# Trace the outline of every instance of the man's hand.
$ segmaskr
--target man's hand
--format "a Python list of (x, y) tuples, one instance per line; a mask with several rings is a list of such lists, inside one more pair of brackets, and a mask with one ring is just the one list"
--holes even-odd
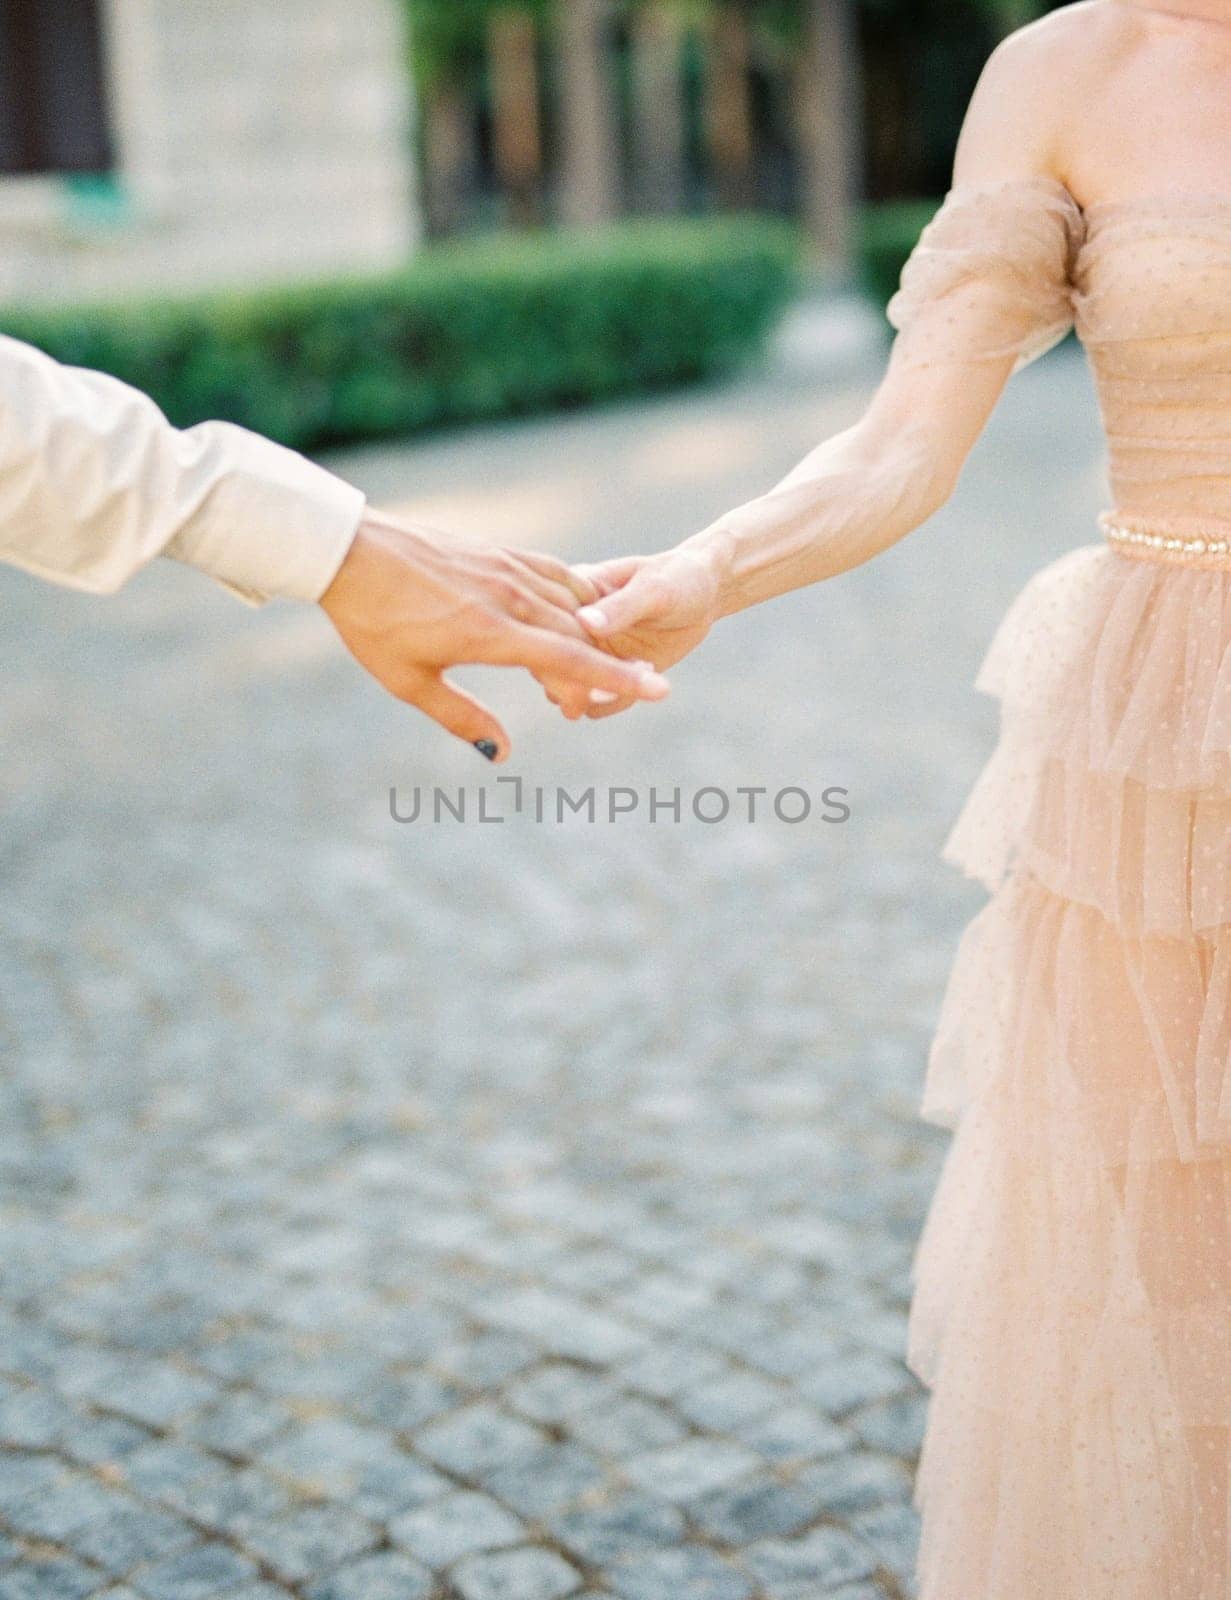
[[(719, 579), (714, 559), (703, 550), (682, 546), (657, 556), (621, 558), (597, 565), (574, 567), (574, 576), (593, 585), (597, 595), (576, 613), (595, 641), (621, 657), (650, 661), (660, 671), (676, 663), (702, 642), (719, 613)], [(584, 714), (595, 719), (616, 714), (634, 705), (636, 696), (626, 694), (616, 701), (588, 705)]]
[(645, 661), (627, 661), (596, 646), (576, 619), (579, 605), (598, 596), (598, 589), (551, 557), (467, 543), (376, 513), (367, 514), (340, 569), (319, 602), (352, 654), (394, 696), (417, 707), (495, 762), (505, 760), (511, 745), (504, 728), (486, 707), (451, 683), (443, 674), (452, 664), (477, 663), (526, 667), (570, 719), (602, 703), (614, 706), (664, 698), (670, 687)]

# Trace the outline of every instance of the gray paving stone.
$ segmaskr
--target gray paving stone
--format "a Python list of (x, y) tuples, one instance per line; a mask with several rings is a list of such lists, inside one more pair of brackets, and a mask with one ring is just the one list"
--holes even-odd
[(87, 1568), (66, 1558), (49, 1558), (37, 1557), (0, 1573), (0, 1600), (84, 1600), (96, 1588), (96, 1576)]
[(151, 1442), (152, 1436), (147, 1429), (122, 1418), (79, 1414), (66, 1431), (60, 1446), (65, 1455), (77, 1462), (94, 1467), (116, 1466), (141, 1447)]
[(305, 1492), (345, 1501), (364, 1516), (383, 1517), (395, 1514), (438, 1490), (441, 1476), (415, 1461), (381, 1430), (331, 1418), (293, 1428), (259, 1451), (260, 1459), (271, 1471), (301, 1486)]
[(48, 1448), (59, 1443), (74, 1415), (60, 1398), (46, 1391), (35, 1389), (14, 1389), (0, 1398), (0, 1446), (15, 1446), (29, 1448)]
[(839, 1417), (856, 1407), (914, 1389), (915, 1381), (900, 1363), (873, 1352), (860, 1352), (825, 1365), (801, 1379), (799, 1385), (803, 1393), (829, 1415)]
[(761, 1464), (760, 1459), (751, 1451), (733, 1442), (698, 1438), (628, 1458), (623, 1464), (623, 1471), (639, 1486), (673, 1502), (680, 1503), (722, 1487), (756, 1470)]
[(738, 1425), (733, 1431), (738, 1439), (772, 1462), (784, 1465), (835, 1455), (852, 1447), (852, 1435), (847, 1429), (832, 1422), (816, 1409), (798, 1402)]
[(570, 1554), (595, 1567), (601, 1567), (630, 1552), (679, 1544), (685, 1536), (685, 1519), (681, 1511), (657, 1498), (634, 1490), (617, 1490), (598, 1503), (579, 1506), (546, 1519), (552, 1533)]
[(807, 1490), (818, 1494), (827, 1513), (835, 1517), (903, 1501), (909, 1495), (910, 1475), (903, 1466), (890, 1458), (862, 1451), (816, 1462), (803, 1469), (795, 1480)]
[(227, 1476), (228, 1469), (225, 1462), (192, 1446), (160, 1440), (136, 1450), (124, 1459), (121, 1466), (124, 1481), (140, 1495), (181, 1509), (189, 1507), (204, 1486)]
[(432, 1365), (447, 1378), (471, 1387), (485, 1387), (502, 1383), (534, 1362), (538, 1355), (538, 1348), (527, 1339), (509, 1333), (486, 1331), (444, 1346), (432, 1354)]
[(307, 1600), (426, 1600), (432, 1589), (431, 1573), (418, 1563), (401, 1554), (385, 1551), (348, 1564), (320, 1582), (310, 1585), (305, 1592)]
[(649, 1335), (628, 1322), (592, 1308), (580, 1300), (548, 1290), (527, 1289), (485, 1304), (485, 1312), (496, 1325), (525, 1333), (553, 1354), (590, 1362), (609, 1362), (642, 1348), (649, 1342)]
[(462, 1556), (522, 1542), (527, 1538), (524, 1524), (488, 1496), (471, 1492), (459, 1492), (444, 1496), (391, 1521), (388, 1532), (393, 1541), (431, 1568), (444, 1568)]
[(464, 1600), (557, 1600), (578, 1590), (582, 1583), (581, 1575), (568, 1562), (552, 1551), (527, 1546), (502, 1552), (470, 1556), (458, 1562), (450, 1574), (451, 1585)]
[(770, 1541), (745, 1550), (742, 1559), (773, 1600), (810, 1600), (811, 1596), (849, 1582), (869, 1577), (877, 1565), (875, 1553), (863, 1542), (839, 1528), (820, 1527), (798, 1539)]
[(790, 1379), (800, 1379), (824, 1369), (852, 1354), (849, 1334), (829, 1328), (815, 1328), (791, 1325), (769, 1333), (759, 1342), (753, 1364), (773, 1376)]
[(182, 1435), (215, 1451), (238, 1457), (248, 1456), (286, 1430), (293, 1416), (282, 1404), (246, 1391), (225, 1394), (220, 1401), (187, 1420), (179, 1430)]
[(206, 1341), (193, 1351), (193, 1362), (226, 1382), (253, 1383), (287, 1357), (289, 1345), (270, 1330), (241, 1327), (230, 1329)]
[(750, 1600), (754, 1588), (747, 1575), (711, 1551), (691, 1546), (683, 1548), (638, 1554), (616, 1562), (612, 1567), (610, 1580), (616, 1592), (626, 1600), (678, 1600), (679, 1596), (686, 1595), (692, 1600)]
[[(281, 1587), (262, 1582), (249, 1585), (247, 1584), (227, 1595), (225, 1600), (286, 1600), (287, 1591)], [(108, 1595), (106, 1600), (113, 1600), (112, 1596)], [(114, 1600), (119, 1600), (118, 1595)]]
[(877, 1551), (884, 1565), (904, 1584), (909, 1585), (914, 1577), (919, 1545), (919, 1515), (910, 1504), (891, 1503), (867, 1511), (851, 1519), (851, 1528)]
[(215, 1399), (218, 1392), (213, 1382), (167, 1363), (102, 1350), (93, 1352), (88, 1361), (82, 1356), (62, 1381), (64, 1392), (74, 1398), (87, 1400), (146, 1425), (164, 1427)]
[[(287, 1600), (287, 1590), (273, 1584), (246, 1584), (240, 1589), (236, 1589), (231, 1594), (227, 1595), (226, 1600)], [(106, 1600), (112, 1600), (109, 1594)]]
[(526, 1457), (541, 1448), (545, 1439), (540, 1429), (484, 1401), (460, 1410), (421, 1430), (416, 1438), (417, 1449), (432, 1461), (462, 1476), (475, 1477)]
[(219, 1544), (203, 1544), (165, 1559), (133, 1576), (132, 1586), (148, 1600), (212, 1600), (216, 1596), (230, 1596), (237, 1587), (257, 1577), (257, 1569), (254, 1563), (226, 1546)]
[(672, 1342), (655, 1344), (619, 1367), (624, 1381), (632, 1388), (661, 1399), (671, 1399), (695, 1384), (728, 1371), (728, 1364), (717, 1353), (693, 1344)]
[(83, 1475), (73, 1475), (7, 1509), (7, 1519), (16, 1532), (28, 1538), (66, 1544), (73, 1531), (94, 1519), (107, 1514), (115, 1502), (116, 1496), (94, 1480)]
[(509, 1464), (482, 1475), (484, 1486), (494, 1495), (525, 1516), (541, 1517), (567, 1505), (600, 1487), (606, 1479), (605, 1467), (589, 1452), (571, 1444), (551, 1444)]
[(750, 1421), (763, 1416), (782, 1404), (787, 1397), (782, 1387), (748, 1372), (730, 1371), (684, 1391), (676, 1396), (673, 1403), (681, 1414), (700, 1427), (717, 1432), (729, 1432)]
[(322, 1577), (346, 1560), (373, 1548), (379, 1541), (379, 1533), (373, 1524), (338, 1507), (328, 1506), (306, 1506), (279, 1517), (246, 1525), (243, 1536), (244, 1546), (271, 1567), (282, 1581), (293, 1583)]
[(459, 1406), (465, 1397), (457, 1385), (447, 1384), (432, 1374), (421, 1371), (409, 1374), (391, 1375), (373, 1388), (351, 1398), (350, 1409), (363, 1419), (399, 1433), (415, 1432), (428, 1422)]
[(548, 1362), (514, 1379), (505, 1391), (510, 1404), (527, 1417), (542, 1423), (563, 1423), (586, 1411), (599, 1408), (613, 1399), (613, 1382), (607, 1374), (563, 1362)]
[(75, 1531), (72, 1541), (74, 1551), (116, 1577), (125, 1574), (140, 1563), (152, 1562), (195, 1542), (198, 1536), (187, 1523), (167, 1513), (117, 1498), (115, 1505), (103, 1515)]
[(9, 1453), (0, 1452), (0, 1516), (10, 1519), (26, 1504), (51, 1492), (68, 1480), (69, 1474), (61, 1464), (51, 1457), (14, 1451)]
[(569, 1418), (569, 1429), (572, 1435), (595, 1451), (617, 1460), (628, 1455), (677, 1442), (685, 1436), (686, 1431), (677, 1418), (662, 1406), (638, 1397), (618, 1395), (590, 1409), (584, 1409)]
[(767, 1537), (796, 1534), (817, 1518), (822, 1508), (817, 1494), (793, 1484), (785, 1484), (767, 1475), (748, 1480), (694, 1499), (688, 1506), (688, 1516), (707, 1534), (721, 1544), (739, 1547)]
[(928, 1406), (927, 1395), (912, 1393), (872, 1405), (848, 1415), (844, 1423), (867, 1445), (912, 1460), (917, 1457), (925, 1430)]
[(215, 1532), (241, 1536), (246, 1528), (273, 1520), (292, 1508), (293, 1500), (287, 1489), (268, 1474), (255, 1468), (243, 1468), (231, 1474), (218, 1476), (202, 1483), (194, 1489), (187, 1508), (196, 1523)]

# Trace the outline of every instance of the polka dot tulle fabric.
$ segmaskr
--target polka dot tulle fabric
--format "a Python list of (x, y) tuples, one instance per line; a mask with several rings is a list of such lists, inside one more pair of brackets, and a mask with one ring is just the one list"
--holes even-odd
[[(1231, 1420), (1231, 552), (1231, 450), (1231, 197), (1179, 195), (1080, 208), (1062, 184), (1043, 178), (954, 188), (920, 240), (889, 309), (899, 365), (1031, 361), (1075, 326), (1092, 364), (1105, 425), (1114, 502), (1100, 536), (1041, 570), (1014, 600), (976, 680), (1001, 702), (1001, 739), (945, 843), (945, 858), (986, 884), (990, 897), (962, 937), (927, 1067), (921, 1115), (955, 1130), (915, 1256), (907, 1361), (933, 1393), (914, 1493), (923, 1518), (918, 1574), (920, 1600), (1231, 1600), (1228, 1461)], [(1129, 541), (1112, 527), (1162, 536)]]

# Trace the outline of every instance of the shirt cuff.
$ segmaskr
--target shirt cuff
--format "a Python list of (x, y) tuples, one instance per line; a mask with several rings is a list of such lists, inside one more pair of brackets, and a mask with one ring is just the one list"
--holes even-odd
[(190, 433), (210, 432), (207, 450), (217, 458), (220, 467), (206, 495), (162, 551), (164, 555), (205, 572), (238, 597), (256, 606), (276, 597), (316, 602), (330, 585), (351, 546), (366, 507), (364, 493), (295, 452), (231, 423), (208, 423)]

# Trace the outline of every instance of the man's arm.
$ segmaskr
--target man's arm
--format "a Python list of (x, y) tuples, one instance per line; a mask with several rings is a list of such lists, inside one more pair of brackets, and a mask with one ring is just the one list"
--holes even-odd
[(40, 577), (93, 593), (114, 593), (155, 556), (164, 555), (197, 567), (253, 603), (280, 596), (315, 602), (331, 582), (354, 538), (365, 504), (362, 492), (272, 441), (230, 424), (210, 421), (184, 430), (173, 428), (153, 401), (133, 387), (98, 372), (61, 365), (32, 347), (0, 335), (0, 557)]
[(0, 335), (0, 559), (53, 582), (95, 593), (113, 593), (158, 555), (194, 566), (254, 605), (277, 596), (322, 604), (347, 646), (379, 682), (497, 760), (508, 753), (508, 737), (490, 713), (446, 682), (444, 668), (465, 661), (529, 668), (568, 717), (580, 717), (595, 695), (658, 699), (668, 691), (664, 680), (594, 647), (574, 617), (578, 606), (593, 594), (560, 563), (491, 546), (466, 545), (370, 512), (362, 492), (297, 454), (241, 427), (219, 421), (176, 430), (148, 396), (105, 374), (62, 365), (32, 347)]

